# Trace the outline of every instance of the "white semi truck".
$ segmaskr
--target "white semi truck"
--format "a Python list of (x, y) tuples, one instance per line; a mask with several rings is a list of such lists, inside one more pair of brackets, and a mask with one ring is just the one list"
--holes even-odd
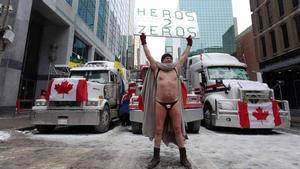
[(221, 53), (205, 53), (193, 56), (188, 58), (186, 77), (188, 80), (189, 89), (200, 95), (202, 99), (204, 118), (204, 123), (207, 128), (212, 128), (216, 126), (225, 127), (242, 128), (271, 129), (279, 127), (290, 127), (290, 114), (288, 102), (287, 100), (275, 100), (273, 90), (269, 88), (267, 84), (261, 82), (249, 80), (245, 64), (240, 62), (234, 57), (230, 55)]
[(84, 66), (71, 69), (69, 78), (55, 78), (51, 80), (49, 84), (47, 97), (37, 99), (35, 102), (35, 106), (32, 108), (33, 112), (31, 118), (33, 123), (40, 133), (47, 133), (52, 131), (57, 126), (63, 125), (64, 126), (93, 126), (97, 132), (106, 132), (109, 128), (110, 122), (119, 116), (120, 93), (122, 89), (126, 90), (126, 75), (122, 77), (114, 65), (114, 62), (104, 61), (93, 61), (85, 64)]

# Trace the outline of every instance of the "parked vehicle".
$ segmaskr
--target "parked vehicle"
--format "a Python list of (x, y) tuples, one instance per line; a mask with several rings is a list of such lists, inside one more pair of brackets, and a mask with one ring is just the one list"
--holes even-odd
[(114, 65), (114, 62), (104, 61), (95, 61), (86, 63), (83, 67), (77, 67), (70, 70), (70, 77), (66, 78), (55, 78), (50, 81), (48, 89), (48, 97), (43, 99), (36, 99), (34, 108), (32, 108), (33, 112), (31, 119), (32, 119), (32, 124), (36, 125), (39, 132), (44, 133), (50, 132), (57, 126), (63, 125), (64, 126), (93, 126), (97, 132), (106, 132), (109, 128), (111, 121), (119, 118), (119, 107), (123, 91), (126, 90), (127, 83)]
[(290, 127), (290, 114), (288, 102), (287, 100), (275, 100), (273, 90), (269, 88), (267, 84), (261, 82), (249, 80), (245, 64), (240, 62), (234, 57), (227, 54), (219, 53), (205, 53), (193, 56), (188, 58), (186, 76), (187, 76), (189, 89), (195, 91), (196, 94), (201, 95), (203, 107), (204, 122), (207, 128), (211, 128), (217, 126), (223, 127), (246, 128), (253, 128), (272, 129), (278, 127)]

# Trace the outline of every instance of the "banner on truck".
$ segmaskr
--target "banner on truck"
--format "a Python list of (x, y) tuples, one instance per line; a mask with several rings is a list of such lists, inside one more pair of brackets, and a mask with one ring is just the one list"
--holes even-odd
[(134, 19), (134, 34), (139, 35), (142, 33), (144, 33), (149, 36), (173, 37), (180, 38), (185, 38), (190, 35), (194, 38), (199, 38), (199, 33), (196, 13), (188, 11), (178, 11), (165, 9), (143, 8), (135, 8)]

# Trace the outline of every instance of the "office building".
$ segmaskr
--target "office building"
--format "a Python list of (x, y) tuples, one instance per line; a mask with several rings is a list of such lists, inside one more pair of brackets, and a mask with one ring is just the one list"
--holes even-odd
[[(235, 46), (234, 41), (235, 34), (234, 21), (232, 9), (232, 1), (230, 0), (179, 0), (179, 9), (182, 11), (194, 11), (197, 15), (198, 26), (199, 28), (200, 39), (194, 39), (193, 47), (192, 49), (195, 53), (204, 52), (225, 52), (230, 54), (234, 53)], [(184, 49), (186, 44), (183, 40), (180, 48)]]
[(41, 89), (46, 89), (50, 76), (48, 74), (53, 72), (54, 65), (61, 64), (66, 65), (75, 60), (82, 62), (94, 60), (105, 60), (114, 61), (117, 57), (126, 67), (129, 59), (133, 57), (130, 48), (132, 46), (131, 41), (133, 20), (132, 19), (133, 7), (134, 1), (128, 0), (10, 0), (13, 10), (7, 20), (9, 25), (11, 25), (15, 34), (15, 41), (11, 44), (7, 45), (0, 66), (0, 113), (14, 112), (17, 100), (21, 102), (21, 106), (27, 107), (31, 107), (35, 98), (39, 96)]
[(300, 113), (300, 7), (299, 0), (250, 0), (250, 4), (252, 13), (252, 21), (256, 53), (260, 66), (260, 70), (263, 74), (264, 81), (268, 83), (268, 85), (274, 89), (276, 99), (285, 99), (289, 101), (292, 114), (296, 112)]

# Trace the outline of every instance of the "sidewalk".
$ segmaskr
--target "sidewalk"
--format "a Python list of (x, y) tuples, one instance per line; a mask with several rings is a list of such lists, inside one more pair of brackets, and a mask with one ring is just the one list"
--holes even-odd
[(0, 117), (0, 130), (9, 129), (16, 129), (27, 128), (32, 127), (30, 120), (30, 113), (22, 113), (22, 114), (14, 116), (2, 117)]

